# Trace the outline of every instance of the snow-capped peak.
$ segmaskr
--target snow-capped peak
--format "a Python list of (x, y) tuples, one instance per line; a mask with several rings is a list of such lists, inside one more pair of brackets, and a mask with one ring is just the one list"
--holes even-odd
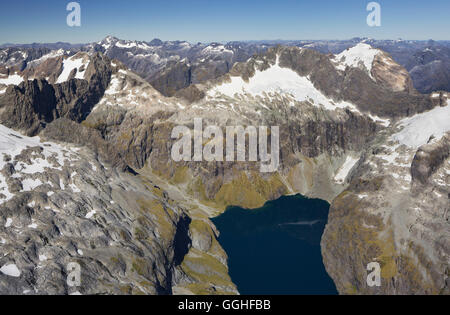
[(221, 44), (213, 43), (209, 45), (202, 50), (202, 55), (221, 54), (226, 53), (231, 54), (235, 53), (231, 50), (226, 48), (226, 46)]
[(369, 45), (361, 42), (355, 46), (346, 50), (339, 54), (335, 56), (333, 60), (337, 65), (337, 69), (344, 71), (348, 65), (348, 67), (358, 68), (362, 68), (367, 71), (370, 76), (371, 76), (372, 67), (374, 59), (381, 51), (376, 49)]
[(101, 46), (106, 50), (107, 50), (117, 43), (119, 40), (119, 39), (113, 36), (107, 36), (101, 41), (97, 43), (97, 44)]
[(120, 40), (119, 39), (111, 35), (110, 35), (106, 37), (105, 37), (104, 41), (109, 42), (116, 41)]
[(113, 47), (116, 47), (122, 49), (130, 49), (135, 48), (145, 50), (149, 50), (152, 48), (147, 43), (143, 41), (127, 40), (122, 40), (112, 36), (109, 36), (97, 43), (99, 45), (103, 47), (106, 51)]

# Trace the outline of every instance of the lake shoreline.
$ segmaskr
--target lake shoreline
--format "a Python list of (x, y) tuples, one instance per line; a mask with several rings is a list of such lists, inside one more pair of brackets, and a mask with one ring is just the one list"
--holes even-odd
[(296, 295), (313, 294), (334, 295), (338, 293), (332, 280), (326, 272), (322, 259), (320, 244), (321, 238), (328, 220), (329, 203), (319, 199), (311, 199), (300, 195), (282, 196), (277, 200), (267, 202), (262, 208), (250, 210), (237, 207), (228, 207), (224, 213), (212, 220), (220, 232), (219, 242), (226, 252), (229, 258), (228, 264), (230, 276), (241, 294), (291, 294)]

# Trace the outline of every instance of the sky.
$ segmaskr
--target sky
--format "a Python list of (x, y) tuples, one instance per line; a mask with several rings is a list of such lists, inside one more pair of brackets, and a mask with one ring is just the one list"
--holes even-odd
[(202, 0), (77, 0), (81, 7), (81, 27), (69, 27), (66, 22), (69, 12), (65, 9), (70, 0), (0, 0), (0, 43), (66, 42), (75, 43), (85, 43), (98, 41), (110, 34), (122, 39), (149, 41), (154, 38), (165, 40), (186, 40), (192, 42), (223, 42), (237, 40), (278, 40), (347, 39), (355, 37), (368, 37), (378, 39), (450, 40), (450, 0), (381, 0), (377, 1), (381, 6), (381, 27), (369, 27), (366, 22), (368, 12), (366, 7), (370, 0)]

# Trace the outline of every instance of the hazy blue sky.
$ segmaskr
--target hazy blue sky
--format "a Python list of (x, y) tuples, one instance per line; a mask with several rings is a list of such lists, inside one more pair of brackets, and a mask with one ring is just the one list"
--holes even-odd
[(66, 23), (68, 0), (0, 0), (0, 43), (10, 42), (15, 43), (48, 42), (62, 41), (76, 43), (99, 41), (107, 35), (112, 35), (125, 39), (151, 40), (156, 37), (165, 40), (187, 40), (193, 42), (275, 39), (345, 39), (353, 37), (370, 37), (378, 39), (421, 39), (450, 40), (450, 0), (389, 0), (379, 1), (382, 9), (382, 27), (370, 28), (366, 23), (368, 0), (318, 0), (314, 1), (292, 0), (131, 0), (79, 0), (82, 12), (81, 27), (69, 28)]

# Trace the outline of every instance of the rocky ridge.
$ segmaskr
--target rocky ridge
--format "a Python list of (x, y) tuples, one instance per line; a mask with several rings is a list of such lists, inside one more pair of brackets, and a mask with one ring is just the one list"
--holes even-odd
[(349, 40), (335, 41), (262, 41), (218, 43), (200, 43), (192, 44), (185, 41), (163, 41), (156, 39), (149, 42), (123, 40), (109, 36), (99, 42), (80, 45), (72, 45), (64, 43), (20, 45), (2, 45), (6, 48), (0, 49), (0, 71), (19, 72), (34, 66), (53, 55), (64, 55), (71, 56), (80, 51), (92, 53), (101, 52), (111, 58), (119, 60), (149, 82), (159, 91), (167, 96), (171, 96), (181, 89), (219, 77), (229, 71), (236, 62), (244, 62), (256, 53), (264, 52), (269, 48), (279, 45), (288, 46), (294, 46), (311, 49), (326, 54), (341, 54), (346, 50), (362, 43), (389, 53), (396, 62), (404, 67), (411, 74), (414, 87), (422, 93), (430, 93), (437, 90), (449, 91), (448, 80), (448, 75), (449, 56), (448, 52), (449, 42), (389, 40), (375, 40), (367, 38), (354, 38)]

